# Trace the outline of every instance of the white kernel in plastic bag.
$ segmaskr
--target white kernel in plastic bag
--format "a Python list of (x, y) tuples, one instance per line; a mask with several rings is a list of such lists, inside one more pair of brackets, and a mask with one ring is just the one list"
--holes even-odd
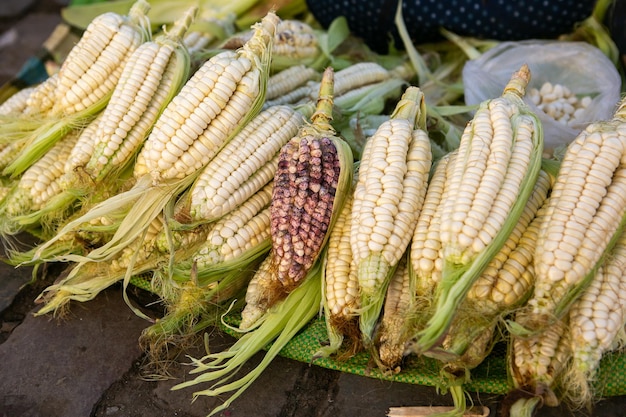
[[(544, 134), (544, 149), (549, 152), (558, 147), (570, 143), (589, 123), (611, 118), (620, 99), (621, 78), (613, 63), (597, 48), (587, 43), (581, 42), (527, 40), (516, 42), (503, 42), (484, 53), (481, 57), (467, 62), (463, 70), (463, 80), (466, 105), (473, 105), (500, 96), (511, 75), (524, 64), (528, 65), (531, 72), (531, 80), (528, 86), (525, 101), (542, 122)], [(556, 84), (569, 90), (584, 102), (584, 109), (578, 109), (565, 124), (556, 120), (537, 107), (538, 97), (530, 97), (528, 92), (532, 89), (551, 91)]]

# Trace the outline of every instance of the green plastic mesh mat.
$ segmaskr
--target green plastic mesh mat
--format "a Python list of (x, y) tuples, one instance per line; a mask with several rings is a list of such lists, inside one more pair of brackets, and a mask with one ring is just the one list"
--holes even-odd
[[(437, 386), (440, 382), (438, 361), (427, 357), (409, 356), (400, 372), (396, 374), (386, 374), (371, 365), (369, 353), (362, 352), (345, 361), (339, 361), (332, 358), (319, 358), (312, 362), (313, 355), (324, 342), (328, 340), (325, 322), (322, 317), (312, 321), (287, 344), (280, 352), (281, 356), (301, 362), (310, 363), (333, 370), (390, 381), (429, 386)], [(487, 359), (471, 372), (471, 381), (463, 386), (468, 391), (493, 394), (505, 394), (512, 388), (507, 379), (505, 356), (507, 346), (503, 343), (498, 343)], [(626, 395), (626, 353), (609, 353), (603, 358), (596, 382), (597, 393), (603, 397)], [(141, 279), (133, 279), (130, 283), (151, 292), (149, 281)], [(234, 337), (240, 337), (241, 334), (223, 325), (219, 327), (226, 333)], [(230, 325), (236, 325), (239, 320), (234, 313), (224, 320)]]

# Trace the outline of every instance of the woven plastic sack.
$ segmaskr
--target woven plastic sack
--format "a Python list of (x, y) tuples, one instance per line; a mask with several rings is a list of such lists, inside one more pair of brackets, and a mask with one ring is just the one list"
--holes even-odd
[(529, 66), (531, 73), (531, 80), (527, 90), (534, 88), (540, 89), (545, 82), (564, 85), (579, 97), (591, 95), (592, 102), (574, 124), (564, 124), (557, 121), (538, 108), (526, 97), (526, 102), (542, 121), (544, 133), (544, 148), (549, 151), (571, 142), (589, 122), (610, 119), (620, 98), (621, 78), (613, 63), (597, 48), (587, 43), (577, 42), (529, 40), (516, 42), (504, 42), (489, 50), (480, 57), (467, 62), (463, 70), (463, 80), (466, 105), (475, 105), (485, 100), (500, 96), (511, 75), (525, 63)]

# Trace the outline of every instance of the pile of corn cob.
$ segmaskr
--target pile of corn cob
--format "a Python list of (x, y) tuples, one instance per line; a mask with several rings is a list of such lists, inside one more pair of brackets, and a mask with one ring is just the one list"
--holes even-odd
[[(175, 387), (181, 389), (213, 381), (212, 386), (193, 395), (230, 395), (216, 413), (241, 395), (285, 345), (322, 310), (329, 340), (313, 356), (345, 358), (364, 350), (383, 372), (399, 373), (408, 354), (435, 358), (441, 366), (441, 387), (452, 392), (458, 415), (465, 409), (464, 384), (498, 341), (508, 343), (511, 394), (502, 412), (512, 416), (530, 415), (539, 404), (554, 405), (564, 398), (576, 406), (591, 405), (596, 397), (593, 381), (603, 355), (621, 344), (626, 320), (626, 234), (626, 185), (621, 164), (626, 154), (626, 102), (619, 104), (613, 119), (592, 123), (568, 146), (560, 160), (544, 160), (542, 124), (523, 102), (531, 75), (526, 65), (514, 73), (501, 95), (484, 102), (471, 115), (461, 106), (457, 116), (441, 116), (455, 104), (454, 88), (464, 61), (462, 52), (450, 53), (450, 44), (420, 56), (414, 49), (381, 58), (350, 37), (340, 19), (325, 32), (278, 10), (268, 12), (248, 30), (234, 31), (233, 16), (212, 18), (211, 23), (226, 29), (219, 36), (198, 30), (194, 22), (206, 22), (207, 11), (192, 6), (161, 32), (152, 33), (146, 0), (138, 0), (127, 14), (108, 12), (93, 19), (58, 71), (42, 84), (19, 92), (0, 106), (0, 151), (5, 193), (0, 205), (0, 228), (12, 264), (39, 266), (47, 262), (66, 262), (69, 270), (39, 296), (40, 314), (62, 314), (72, 301), (87, 301), (114, 283), (145, 283), (168, 306), (166, 315), (154, 321), (126, 300), (136, 313), (153, 322), (139, 340), (155, 363), (173, 348), (183, 346), (228, 310), (229, 326), (243, 335), (232, 348), (194, 360), (196, 378)], [(228, 380), (241, 364), (272, 342), (263, 362), (235, 382)], [(21, 231), (37, 235), (41, 244), (21, 252), (16, 237)]]

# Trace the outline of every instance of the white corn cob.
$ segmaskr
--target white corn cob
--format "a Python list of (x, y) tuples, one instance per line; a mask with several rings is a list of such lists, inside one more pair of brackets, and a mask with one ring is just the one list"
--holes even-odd
[(249, 283), (246, 290), (245, 301), (246, 304), (241, 314), (242, 319), (239, 326), (242, 329), (250, 329), (263, 315), (269, 309), (268, 302), (265, 296), (264, 288), (272, 286), (273, 276), (272, 266), (273, 261), (270, 254), (264, 258)]
[(312, 68), (302, 65), (293, 65), (273, 75), (268, 79), (268, 83), (266, 95), (266, 99), (269, 103), (273, 100), (278, 99), (300, 87), (309, 81), (312, 81), (320, 77), (319, 72)]
[[(325, 58), (321, 51), (317, 35), (310, 25), (302, 21), (291, 19), (284, 19), (279, 22), (276, 28), (274, 39), (272, 66), (272, 71), (279, 71), (292, 66), (294, 61), (311, 66), (320, 64), (316, 62), (319, 58), (323, 62)], [(233, 49), (241, 46), (242, 43), (248, 41), (252, 34), (250, 31), (238, 34), (226, 40), (222, 47), (228, 49)]]
[(69, 133), (52, 147), (42, 158), (25, 171), (14, 188), (2, 201), (0, 205), (0, 215), (2, 219), (2, 228), (1, 232), (3, 235), (14, 234), (22, 230), (25, 226), (19, 221), (20, 216), (26, 216), (42, 208), (54, 198), (62, 193), (61, 181), (64, 173), (64, 162), (70, 153), (79, 136), (79, 131), (75, 130)]
[(139, 0), (132, 7), (127, 16), (123, 16), (112, 12), (108, 12), (96, 17), (88, 26), (78, 42), (72, 49), (64, 61), (58, 73), (57, 84), (54, 92), (55, 96), (55, 101), (50, 114), (66, 115), (78, 112), (97, 104), (111, 94), (117, 83), (121, 74), (125, 63), (135, 49), (149, 37), (149, 22), (146, 15), (151, 6), (145, 1)]
[[(478, 111), (472, 121), (471, 127), (465, 129), (459, 150), (459, 155), (454, 166), (450, 186), (450, 195), (446, 201), (442, 215), (442, 227), (441, 234), (446, 261), (452, 263), (467, 264), (491, 242), (506, 220), (509, 209), (517, 197), (527, 170), (533, 147), (532, 137), (535, 123), (533, 119), (519, 114), (518, 105), (505, 97), (490, 100), (484, 111)], [(522, 96), (524, 91), (522, 86), (518, 98)], [(518, 118), (514, 126), (511, 119)]]
[[(388, 80), (392, 77), (391, 72), (375, 62), (358, 62), (336, 72), (335, 77), (334, 99), (339, 98), (351, 91), (362, 87)], [(320, 87), (320, 81), (307, 81), (306, 84), (291, 90), (270, 101), (265, 105), (287, 104), (298, 105), (311, 103), (316, 101), (316, 95)]]
[(197, 172), (205, 166), (234, 134), (242, 128), (242, 122), (258, 112), (263, 102), (267, 72), (267, 62), (270, 56), (271, 44), (278, 17), (270, 12), (255, 28), (255, 35), (242, 47), (235, 52), (229, 51), (222, 52), (208, 60), (191, 78), (176, 97), (171, 101), (157, 121), (141, 152), (146, 172), (135, 169), (136, 178), (146, 174), (152, 175), (154, 183), (175, 179), (180, 179)]
[(283, 145), (297, 134), (300, 127), (304, 122), (304, 116), (287, 106), (275, 106), (262, 111), (243, 128), (207, 165), (191, 188), (190, 216), (193, 221), (213, 221), (223, 216), (245, 201), (258, 190), (273, 179), (278, 162), (278, 154)]
[(539, 175), (533, 191), (517, 224), (505, 244), (474, 284), (467, 294), (466, 301), (475, 305), (482, 315), (490, 315), (496, 312), (502, 312), (516, 307), (529, 296), (528, 292), (534, 283), (533, 263), (533, 254), (537, 241), (538, 233), (541, 223), (545, 218), (548, 197), (555, 177), (542, 170)]
[[(80, 134), (79, 131), (72, 131), (60, 141), (38, 161), (26, 171), (21, 177), (18, 184), (18, 188), (29, 195), (31, 202), (29, 206), (31, 210), (36, 210), (41, 207), (51, 198), (62, 191), (59, 181), (64, 172), (64, 163), (77, 141)], [(24, 211), (24, 208), (10, 212), (14, 215)]]
[[(348, 354), (355, 352), (360, 344), (360, 332), (358, 328), (358, 318), (357, 314), (359, 302), (359, 293), (356, 267), (352, 261), (352, 255), (350, 243), (351, 215), (353, 196), (351, 192), (346, 198), (344, 205), (338, 218), (330, 233), (324, 257), (322, 276), (325, 321), (329, 339), (329, 345), (319, 348), (314, 357), (325, 357), (336, 353), (342, 346), (346, 346)], [(343, 340), (347, 337), (347, 343)]]
[(387, 291), (381, 321), (376, 340), (379, 366), (383, 371), (396, 373), (400, 372), (400, 365), (406, 349), (408, 317), (413, 310), (413, 303), (415, 295), (414, 278), (410, 272), (410, 266), (407, 253), (401, 259), (395, 272), (391, 278)]
[(24, 88), (11, 95), (7, 100), (0, 104), (0, 116), (18, 115), (24, 112), (27, 107), (27, 103), (28, 99), (35, 89), (36, 87), (33, 86)]
[(441, 213), (446, 196), (446, 187), (454, 159), (458, 153), (454, 151), (442, 157), (437, 163), (432, 176), (428, 184), (425, 199), (417, 221), (411, 241), (410, 252), (410, 262), (416, 277), (416, 296), (423, 300), (431, 299), (437, 284), (440, 282), (443, 265), (443, 257), (439, 233), (441, 225)]
[(518, 222), (502, 248), (491, 261), (470, 289), (441, 344), (442, 351), (437, 351), (429, 355), (447, 361), (449, 357), (462, 357), (482, 334), (495, 326), (499, 320), (521, 306), (530, 296), (534, 282), (534, 277), (532, 265), (534, 248), (536, 244), (538, 231), (541, 223), (545, 218), (546, 201), (555, 177), (542, 170), (531, 195)]
[(335, 96), (338, 97), (358, 87), (374, 83), (385, 80), (391, 77), (390, 72), (379, 64), (372, 62), (358, 62), (336, 72), (334, 92)]
[(216, 222), (208, 233), (205, 243), (192, 258), (199, 271), (218, 265), (222, 265), (222, 271), (225, 264), (236, 263), (242, 265), (250, 253), (255, 256), (269, 249), (270, 243), (270, 223), (269, 208), (272, 192), (273, 184), (268, 183), (237, 208)]
[(440, 233), (443, 255), (442, 279), (435, 294), (435, 306), (426, 327), (418, 334), (417, 346), (424, 351), (430, 350), (443, 336), (470, 288), (492, 259), (500, 250), (517, 224), (535, 184), (540, 171), (543, 148), (543, 133), (539, 119), (527, 108), (522, 99), (531, 75), (528, 67), (524, 64), (511, 78), (501, 97), (483, 102), (464, 131), (455, 161), (451, 171), (446, 199), (443, 203)]
[(361, 301), (360, 327), (366, 343), (370, 342), (381, 309), (389, 279), (410, 241), (424, 200), (431, 163), (430, 141), (425, 130), (424, 98), (418, 87), (408, 87), (389, 120), (381, 124), (374, 135), (366, 141), (359, 167), (359, 178), (355, 189), (352, 213), (351, 243), (354, 261), (357, 266)]
[(107, 106), (104, 111), (95, 134), (96, 140), (91, 157), (84, 169), (94, 182), (100, 182), (113, 171), (121, 171), (130, 163), (148, 135), (156, 120), (165, 107), (178, 92), (187, 80), (190, 68), (190, 58), (182, 43), (182, 38), (193, 20), (197, 11), (197, 7), (192, 7), (167, 31), (153, 40), (142, 44), (133, 52), (124, 68), (117, 85)]
[(81, 175), (84, 167), (91, 157), (97, 136), (95, 134), (103, 114), (101, 111), (97, 117), (90, 122), (81, 132), (76, 143), (65, 160), (64, 169), (64, 176), (62, 184), (65, 190), (71, 188), (75, 181), (74, 178)]
[(508, 370), (512, 379), (515, 389), (510, 393), (511, 401), (503, 402), (508, 409), (508, 414), (512, 417), (522, 417), (535, 415), (533, 411), (545, 404), (553, 407), (559, 405), (559, 399), (554, 391), (571, 355), (569, 335), (567, 321), (556, 321), (554, 325), (528, 338), (524, 338), (513, 336), (510, 342), (510, 352), (508, 360)]
[(285, 19), (278, 25), (275, 40), (274, 57), (272, 66), (275, 70), (287, 68), (293, 64), (294, 60), (309, 65), (315, 66), (318, 58), (324, 59), (319, 43), (317, 35), (313, 30), (311, 26), (304, 22), (297, 20), (289, 19)]
[(615, 243), (624, 227), (626, 212), (626, 168), (624, 164), (626, 152), (626, 124), (624, 120), (624, 109), (626, 105), (624, 100), (612, 120), (599, 122), (589, 125), (567, 148), (549, 201), (548, 218), (541, 228), (534, 256), (534, 265), (536, 280), (533, 296), (529, 299), (526, 314), (520, 317), (519, 323), (531, 331), (547, 326), (556, 318), (562, 317), (591, 280), (597, 267)]
[(25, 116), (39, 116), (47, 114), (51, 110), (55, 103), (55, 91), (57, 87), (58, 79), (58, 72), (56, 72), (39, 84), (35, 86), (33, 90), (27, 98), (23, 112)]
[(291, 105), (296, 106), (302, 104), (307, 104), (312, 102), (310, 96), (318, 84), (313, 81), (307, 81), (306, 83), (286, 92), (283, 94), (271, 100), (267, 100), (264, 106), (266, 107), (278, 105)]
[(569, 312), (569, 327), (571, 342), (572, 360), (564, 377), (564, 386), (568, 399), (576, 406), (583, 406), (590, 407), (597, 394), (598, 371), (600, 366), (600, 362), (606, 352), (618, 349), (623, 345), (626, 336), (624, 329), (626, 322), (626, 268), (626, 234), (622, 233), (618, 242), (597, 272), (590, 284), (585, 291), (574, 303)]

